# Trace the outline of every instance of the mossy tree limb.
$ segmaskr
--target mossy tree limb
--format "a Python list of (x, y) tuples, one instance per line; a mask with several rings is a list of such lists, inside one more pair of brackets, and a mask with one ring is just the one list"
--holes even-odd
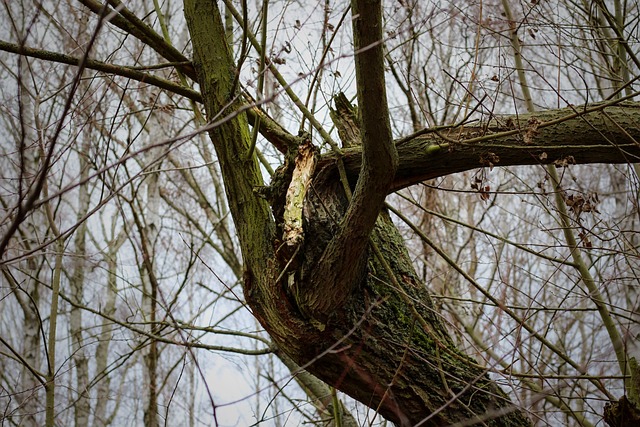
[[(455, 347), (431, 301), (427, 288), (418, 279), (401, 237), (381, 207), (386, 193), (421, 180), (484, 166), (546, 163), (558, 161), (567, 163), (634, 161), (640, 157), (637, 105), (612, 106), (585, 114), (564, 110), (496, 121), (488, 124), (425, 134), (394, 144), (375, 114), (361, 110), (362, 147), (344, 149), (344, 163), (355, 191), (351, 202), (346, 196), (333, 155), (323, 156), (317, 165), (302, 208), (304, 239), (297, 253), (281, 257), (282, 221), (279, 214), (271, 215), (268, 203), (254, 192), (263, 185), (257, 161), (248, 155), (251, 141), (245, 114), (232, 115), (239, 107), (231, 90), (234, 72), (220, 15), (214, 1), (185, 0), (185, 10), (194, 48), (194, 63), (209, 120), (224, 115), (232, 118), (209, 132), (219, 159), (230, 208), (241, 245), (245, 269), (244, 292), (249, 307), (283, 352), (321, 379), (357, 399), (399, 425), (439, 426), (468, 421), (494, 426), (523, 426), (531, 423), (487, 375), (486, 370)], [(366, 55), (379, 37), (365, 43), (359, 54)], [(372, 98), (365, 93), (358, 100), (373, 107)], [(397, 174), (393, 174), (396, 149), (399, 157)], [(357, 6), (370, 6), (368, 1), (357, 2)], [(284, 212), (276, 203), (273, 212)], [(356, 20), (365, 17), (359, 10)]]
[[(399, 163), (394, 179), (390, 187), (390, 192), (427, 180), (482, 167), (555, 164), (561, 166), (576, 164), (604, 163), (615, 164), (640, 162), (640, 103), (633, 102), (595, 104), (502, 117), (490, 121), (435, 131), (426, 130), (417, 135), (396, 141)], [(344, 149), (342, 158), (349, 180), (355, 183), (361, 167), (362, 148), (356, 146)], [(321, 168), (335, 162), (336, 155), (330, 154), (320, 160), (318, 167)]]

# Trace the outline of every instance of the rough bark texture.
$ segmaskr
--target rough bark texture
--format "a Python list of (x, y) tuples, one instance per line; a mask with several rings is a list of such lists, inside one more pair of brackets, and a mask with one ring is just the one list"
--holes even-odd
[[(392, 270), (395, 277), (390, 278), (380, 260), (370, 250), (362, 272), (360, 284), (343, 307), (326, 320), (323, 331), (317, 330), (300, 337), (307, 344), (292, 357), (308, 365), (307, 369), (324, 380), (380, 412), (383, 416), (399, 425), (416, 425), (432, 414), (439, 412), (421, 425), (432, 426), (448, 425), (510, 406), (510, 402), (499, 388), (487, 378), (482, 368), (455, 348), (434, 308), (426, 287), (418, 280), (400, 235), (384, 212), (377, 221), (372, 240)], [(328, 168), (318, 172), (314, 181), (316, 191), (309, 194), (305, 210), (305, 232), (307, 237), (297, 280), (307, 288), (319, 285), (308, 282), (307, 271), (315, 268), (326, 241), (332, 238), (348, 205), (336, 172)], [(517, 410), (496, 420), (488, 421), (487, 425), (528, 425), (528, 421)]]
[(617, 402), (611, 402), (606, 404), (604, 410), (604, 419), (607, 424), (612, 427), (637, 427), (640, 423), (640, 411), (628, 400), (626, 396), (624, 396)]
[[(254, 191), (263, 185), (255, 157), (248, 158), (250, 140), (245, 115), (239, 114), (209, 132), (219, 159), (230, 207), (240, 242), (245, 264), (244, 291), (249, 307), (282, 351), (318, 377), (374, 409), (399, 426), (440, 426), (462, 421), (480, 422), (479, 416), (488, 426), (525, 426), (531, 423), (490, 378), (482, 367), (456, 349), (432, 303), (427, 288), (418, 280), (399, 233), (384, 212), (379, 215), (372, 233), (345, 232), (350, 220), (344, 218), (352, 208), (339, 178), (335, 155), (320, 158), (303, 205), (303, 238), (294, 250), (282, 250), (284, 205), (298, 147), (290, 147), (289, 161), (280, 169), (269, 194), (274, 207), (272, 217), (267, 202)], [(608, 108), (605, 112), (558, 122), (572, 111), (559, 111), (508, 119), (487, 126), (469, 127), (447, 131), (445, 136), (420, 135), (397, 144), (400, 161), (395, 179), (383, 184), (388, 192), (426, 179), (483, 166), (549, 163), (557, 160), (566, 163), (635, 161), (639, 157), (638, 104)], [(229, 104), (233, 69), (219, 12), (212, 1), (185, 0), (185, 12), (192, 38), (195, 66), (209, 119), (236, 111), (239, 105)], [(343, 158), (352, 186), (361, 178), (362, 147), (351, 147)], [(348, 243), (335, 241), (338, 234)]]
[(370, 235), (383, 204), (398, 164), (396, 147), (393, 143), (387, 105), (384, 75), (384, 54), (382, 44), (382, 13), (381, 0), (352, 0), (352, 7), (356, 71), (358, 99), (362, 108), (359, 117), (362, 139), (362, 161), (357, 182), (344, 212), (334, 218), (336, 226), (332, 228), (333, 236), (317, 248), (323, 253), (318, 257), (314, 257), (314, 265), (300, 276), (296, 300), (303, 313), (321, 324), (335, 311), (341, 310), (361, 282)]
[[(471, 126), (463, 126), (406, 138), (396, 141), (399, 159), (399, 164), (390, 192), (427, 180), (480, 167), (555, 164), (561, 166), (573, 164), (606, 163), (640, 163), (640, 102), (624, 102), (617, 104), (591, 104), (588, 110), (583, 106), (503, 117)], [(355, 182), (358, 176), (361, 160), (361, 148), (354, 147), (344, 150), (343, 160), (350, 181)], [(319, 167), (336, 161), (336, 155), (327, 155), (320, 162)]]

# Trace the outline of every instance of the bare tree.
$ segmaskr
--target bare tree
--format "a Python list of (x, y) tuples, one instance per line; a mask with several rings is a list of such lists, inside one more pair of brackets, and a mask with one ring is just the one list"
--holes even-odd
[[(97, 425), (133, 423), (157, 426), (188, 418), (189, 425), (218, 423), (226, 410), (206, 368), (222, 353), (252, 368), (255, 422), (285, 423), (291, 407), (296, 420), (341, 425), (384, 423), (383, 418), (399, 425), (594, 425), (602, 418), (611, 425), (632, 425), (638, 415), (637, 362), (637, 169), (640, 110), (635, 97), (638, 6), (615, 2), (396, 2), (361, 0), (300, 5), (289, 1), (223, 3), (185, 0), (183, 5), (169, 2), (138, 5), (83, 0), (58, 4), (15, 2), (4, 4), (9, 38), (1, 41), (5, 130), (10, 146), (4, 147), (0, 247), (3, 281), (1, 344), (3, 417), (15, 423)], [(285, 385), (294, 376), (299, 386)]]

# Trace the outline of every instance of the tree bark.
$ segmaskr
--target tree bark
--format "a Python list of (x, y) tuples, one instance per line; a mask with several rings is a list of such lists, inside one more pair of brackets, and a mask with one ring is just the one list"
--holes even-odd
[[(488, 376), (486, 370), (456, 348), (432, 302), (427, 287), (419, 281), (401, 237), (385, 212), (380, 212), (380, 195), (428, 179), (483, 166), (552, 163), (567, 164), (596, 162), (619, 163), (636, 161), (640, 156), (638, 123), (640, 115), (638, 103), (612, 106), (581, 114), (569, 109), (495, 120), (485, 125), (468, 126), (420, 135), (396, 142), (399, 160), (397, 174), (375, 190), (377, 202), (360, 212), (378, 217), (372, 231), (365, 225), (352, 226), (354, 207), (339, 177), (338, 162), (343, 160), (352, 189), (367, 185), (361, 174), (375, 162), (367, 158), (367, 135), (363, 147), (348, 148), (341, 158), (333, 154), (318, 157), (317, 162), (295, 161), (296, 156), (320, 156), (308, 150), (309, 143), (290, 148), (289, 162), (279, 170), (271, 189), (272, 217), (267, 202), (254, 191), (263, 185), (255, 156), (247, 156), (251, 143), (245, 114), (236, 114), (239, 107), (231, 90), (234, 72), (219, 11), (213, 1), (185, 0), (185, 11), (194, 49), (194, 63), (209, 121), (223, 114), (231, 118), (209, 132), (219, 159), (230, 208), (241, 245), (245, 265), (244, 286), (246, 300), (253, 313), (283, 351), (297, 363), (320, 378), (370, 407), (400, 426), (442, 426), (458, 422), (481, 423), (491, 426), (530, 426), (530, 421)], [(302, 239), (289, 249), (284, 242), (284, 213), (287, 208), (287, 193), (290, 188), (305, 192), (302, 210)], [(298, 167), (317, 163), (310, 183), (291, 182), (293, 177), (305, 175)]]
[[(640, 103), (634, 102), (603, 103), (496, 118), (488, 122), (451, 128), (437, 131), (426, 129), (420, 134), (396, 140), (399, 159), (399, 164), (390, 192), (427, 180), (482, 167), (555, 164), (559, 166), (566, 166), (574, 164), (609, 163), (640, 163)], [(362, 148), (353, 147), (345, 150), (342, 157), (349, 180), (356, 183), (361, 164)], [(319, 163), (319, 167), (336, 162), (338, 155), (328, 154)]]

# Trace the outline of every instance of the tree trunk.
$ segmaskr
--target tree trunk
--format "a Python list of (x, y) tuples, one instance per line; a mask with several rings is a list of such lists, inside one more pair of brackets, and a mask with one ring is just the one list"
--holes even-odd
[[(343, 156), (316, 154), (308, 141), (300, 141), (300, 146), (289, 147), (288, 162), (278, 171), (268, 192), (274, 215), (269, 215), (267, 202), (256, 195), (263, 183), (255, 156), (249, 157), (251, 143), (246, 118), (231, 92), (234, 71), (220, 15), (214, 2), (185, 0), (185, 13), (192, 38), (195, 65), (208, 117), (214, 123), (209, 132), (217, 153), (245, 263), (244, 286), (246, 300), (253, 313), (283, 351), (295, 361), (321, 379), (381, 413), (387, 419), (399, 425), (441, 426), (457, 423), (482, 423), (492, 426), (530, 426), (530, 421), (488, 376), (486, 370), (456, 348), (432, 302), (427, 288), (419, 281), (401, 237), (385, 212), (380, 213), (372, 233), (348, 232), (352, 207), (339, 173), (339, 162), (343, 160), (351, 188), (367, 187), (368, 180), (362, 176), (363, 163), (368, 161), (361, 147), (348, 148)], [(581, 162), (626, 162), (638, 160), (640, 133), (631, 123), (640, 121), (639, 105), (633, 104), (584, 115), (566, 110), (509, 118), (483, 125), (444, 130), (437, 134), (418, 135), (396, 144), (399, 158), (399, 169), (387, 191), (392, 191), (419, 181), (483, 166), (552, 163), (563, 165)]]
[[(419, 281), (401, 237), (386, 213), (380, 215), (371, 238), (365, 266), (359, 273), (358, 285), (339, 308), (321, 318), (308, 317), (318, 311), (315, 302), (330, 294), (319, 281), (313, 281), (311, 273), (322, 259), (327, 243), (336, 233), (348, 205), (336, 169), (327, 168), (316, 173), (305, 207), (304, 244), (295, 263), (299, 266), (292, 276), (282, 280), (275, 288), (290, 308), (290, 316), (305, 327), (291, 330), (285, 327), (276, 329), (265, 320), (284, 313), (281, 308), (265, 305), (260, 299), (248, 299), (255, 313), (274, 337), (280, 337), (278, 344), (309, 371), (330, 384), (380, 412), (383, 416), (399, 425), (441, 426), (474, 419), (476, 415), (486, 415), (497, 420), (487, 421), (487, 425), (529, 425), (528, 421), (493, 382), (488, 378), (484, 369), (455, 347), (434, 307), (426, 287)], [(318, 306), (334, 306), (332, 302), (321, 301)], [(286, 259), (279, 263), (284, 269)]]

